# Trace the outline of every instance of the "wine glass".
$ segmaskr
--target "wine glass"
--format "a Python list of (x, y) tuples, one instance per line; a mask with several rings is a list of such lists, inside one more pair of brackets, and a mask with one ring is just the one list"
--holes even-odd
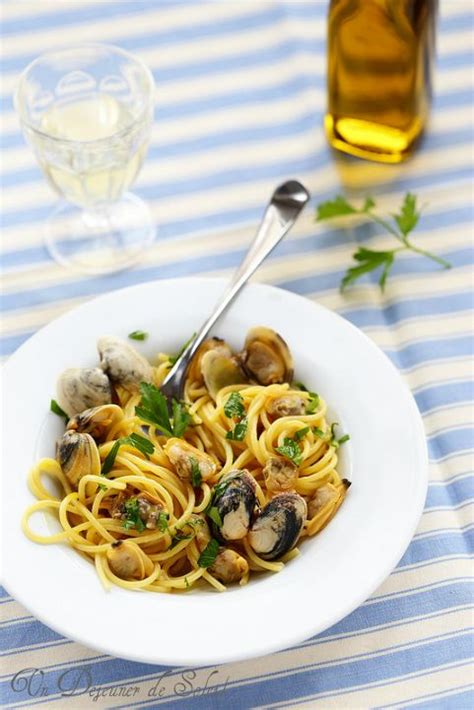
[(151, 72), (139, 59), (116, 47), (97, 44), (92, 44), (44, 54), (31, 63), (22, 73), (15, 97), (15, 104), (26, 139), (33, 148), (39, 163), (50, 185), (63, 199), (46, 222), (46, 244), (54, 260), (82, 272), (97, 274), (120, 270), (135, 263), (155, 237), (155, 229), (149, 208), (139, 197), (126, 191), (138, 174), (147, 151), (152, 126), (154, 103), (154, 82)]

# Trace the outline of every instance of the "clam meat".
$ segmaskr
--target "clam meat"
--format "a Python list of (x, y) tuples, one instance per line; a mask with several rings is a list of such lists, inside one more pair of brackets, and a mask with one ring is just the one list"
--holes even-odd
[(306, 402), (304, 398), (297, 394), (289, 394), (271, 399), (267, 407), (268, 413), (275, 419), (287, 416), (300, 416), (305, 414), (306, 408)]
[(69, 417), (73, 417), (77, 414), (85, 410), (90, 408), (107, 404), (112, 401), (112, 390), (110, 380), (101, 368), (68, 368), (60, 376), (57, 383), (57, 401), (60, 407)]
[(100, 357), (100, 365), (102, 369), (107, 375), (112, 383), (123, 386), (127, 390), (133, 391), (138, 389), (141, 382), (152, 383), (153, 373), (151, 365), (133, 346), (117, 337), (111, 336), (104, 336), (99, 339), (97, 345)]
[(195, 381), (201, 381), (203, 380), (201, 363), (202, 365), (202, 357), (208, 352), (212, 350), (218, 352), (231, 358), (232, 352), (230, 348), (224, 340), (217, 337), (213, 337), (204, 341), (199, 347), (192, 359), (187, 371), (187, 379)]
[(81, 478), (86, 475), (99, 475), (101, 471), (101, 462), (99, 453), (96, 442), (89, 434), (76, 432), (77, 431), (67, 430), (57, 444), (57, 459), (65, 476), (76, 489)]
[(247, 561), (235, 551), (231, 549), (221, 548), (213, 564), (207, 569), (213, 576), (225, 583), (231, 583), (240, 581), (244, 575), (248, 572), (249, 568)]
[(155, 496), (147, 492), (143, 492), (136, 496), (130, 495), (119, 494), (111, 511), (111, 518), (127, 520), (127, 503), (136, 500), (138, 516), (146, 528), (152, 530), (156, 529), (160, 516), (164, 511), (163, 503)]
[(249, 330), (245, 342), (241, 358), (244, 368), (251, 378), (255, 379), (260, 384), (265, 386), (278, 383), (289, 382), (293, 379), (293, 359), (286, 343), (280, 335), (270, 328), (259, 326)]
[(270, 457), (267, 461), (263, 469), (263, 473), (265, 480), (266, 486), (269, 491), (276, 492), (286, 491), (294, 488), (298, 477), (298, 468), (293, 462), (285, 458), (277, 457)]
[(251, 527), (248, 538), (252, 549), (264, 560), (276, 560), (291, 550), (296, 544), (307, 518), (307, 505), (305, 499), (295, 493), (283, 493), (274, 497), (261, 511)]
[(141, 549), (138, 545), (133, 542), (128, 540), (113, 542), (107, 551), (106, 555), (111, 571), (118, 577), (125, 580), (142, 580), (151, 575), (154, 569), (153, 563), (150, 559)]
[(123, 418), (123, 411), (119, 406), (112, 404), (107, 404), (85, 410), (70, 419), (67, 425), (67, 429), (89, 434), (98, 442), (104, 442), (111, 428)]
[(213, 503), (221, 517), (222, 525), (219, 529), (213, 522), (213, 529), (216, 537), (229, 541), (242, 539), (248, 532), (256, 503), (256, 484), (254, 478), (245, 470), (236, 470), (228, 473), (218, 484), (220, 492), (215, 495)]
[(194, 477), (199, 474), (203, 481), (209, 480), (217, 471), (218, 466), (212, 457), (198, 449), (182, 439), (173, 437), (168, 439), (164, 447), (164, 450), (168, 458), (175, 469), (176, 473), (181, 479), (193, 481)]

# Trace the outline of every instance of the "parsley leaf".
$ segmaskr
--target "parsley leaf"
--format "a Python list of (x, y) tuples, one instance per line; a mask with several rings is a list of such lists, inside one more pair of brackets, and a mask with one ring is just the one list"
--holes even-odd
[(107, 455), (102, 465), (101, 470), (101, 475), (107, 475), (113, 467), (118, 451), (121, 445), (121, 441), (119, 438), (113, 445), (111, 449)]
[(214, 522), (217, 527), (222, 527), (223, 523), (217, 507), (213, 506), (211, 506), (207, 512), (207, 516)]
[(302, 453), (300, 448), (298, 444), (294, 439), (288, 437), (284, 437), (283, 444), (275, 449), (276, 451), (293, 462), (297, 466), (301, 464), (302, 458)]
[(126, 519), (122, 526), (126, 529), (135, 529), (139, 532), (142, 532), (146, 527), (139, 515), (139, 504), (137, 498), (130, 498), (123, 504), (123, 508)]
[(211, 539), (210, 541), (199, 557), (198, 560), (198, 564), (200, 567), (207, 568), (211, 566), (214, 563), (219, 551), (219, 544), (217, 540)]
[(375, 270), (383, 265), (383, 270), (379, 280), (379, 284), (383, 292), (388, 274), (393, 264), (394, 258), (394, 251), (377, 251), (368, 249), (360, 246), (353, 256), (354, 259), (359, 262), (359, 266), (350, 267), (347, 271), (341, 282), (341, 291), (343, 291), (351, 284), (364, 274)]
[(121, 445), (129, 445), (135, 448), (145, 455), (147, 459), (154, 451), (154, 445), (150, 440), (136, 433), (132, 433), (131, 435), (121, 438), (116, 441), (107, 455), (102, 465), (101, 471), (101, 475), (107, 475), (112, 468)]
[(416, 196), (408, 192), (405, 196), (399, 213), (392, 214), (403, 236), (407, 236), (416, 226), (419, 220), (420, 214), (416, 207)]
[(174, 400), (172, 404), (173, 416), (173, 424), (170, 420), (166, 398), (154, 384), (142, 382), (140, 385), (141, 399), (139, 404), (135, 408), (135, 414), (144, 421), (158, 428), (160, 432), (169, 437), (175, 436), (181, 438), (191, 421), (191, 417), (188, 412), (185, 405)]
[(51, 399), (50, 404), (50, 411), (61, 417), (63, 417), (67, 422), (69, 419), (69, 417), (62, 409), (54, 399)]
[(244, 416), (245, 412), (244, 404), (242, 396), (239, 392), (232, 392), (229, 396), (224, 406), (224, 412), (226, 417), (229, 418), (236, 417), (241, 418)]
[(331, 433), (329, 441), (329, 444), (335, 448), (337, 448), (344, 443), (350, 439), (350, 435), (346, 434), (338, 439), (335, 433), (335, 428), (340, 425), (336, 422), (331, 424)]
[(238, 441), (243, 441), (245, 437), (247, 431), (248, 423), (247, 417), (243, 417), (240, 422), (236, 424), (236, 425), (232, 431), (227, 432), (226, 439)]
[(191, 482), (193, 487), (199, 487), (202, 482), (202, 475), (199, 466), (198, 461), (192, 456), (190, 460), (191, 462)]
[(170, 366), (173, 366), (181, 356), (184, 352), (186, 349), (194, 339), (196, 335), (196, 332), (192, 334), (192, 335), (181, 347), (178, 352), (174, 355), (170, 355), (168, 359)]
[(339, 216), (358, 214), (365, 214), (372, 220), (380, 225), (397, 239), (402, 244), (394, 249), (383, 251), (372, 250), (360, 246), (353, 257), (359, 264), (348, 268), (341, 282), (341, 292), (366, 273), (372, 272), (380, 267), (381, 271), (378, 282), (382, 291), (383, 291), (397, 253), (405, 250), (409, 250), (427, 257), (446, 268), (450, 268), (451, 264), (444, 259), (432, 253), (417, 247), (409, 241), (408, 235), (418, 224), (420, 212), (417, 208), (417, 197), (411, 193), (406, 193), (399, 212), (392, 214), (394, 222), (392, 223), (371, 212), (376, 203), (371, 197), (367, 197), (362, 207), (356, 208), (343, 197), (339, 196), (332, 200), (321, 203), (317, 208), (316, 220), (320, 221)]
[(309, 398), (306, 408), (306, 414), (310, 414), (314, 413), (317, 408), (318, 408), (320, 399), (318, 394), (314, 392), (309, 392), (310, 397)]
[(158, 517), (156, 521), (156, 526), (160, 532), (165, 532), (168, 528), (169, 514), (164, 512), (160, 512)]
[(294, 436), (294, 440), (299, 442), (303, 439), (310, 430), (309, 426), (306, 427), (297, 431)]
[(320, 438), (322, 439), (326, 439), (327, 438), (326, 433), (321, 430), (321, 429), (317, 427), (313, 427), (312, 431), (315, 434)]
[(146, 332), (141, 330), (137, 330), (128, 334), (128, 338), (139, 341), (143, 341), (147, 338), (149, 334)]
[(186, 430), (190, 424), (192, 419), (191, 416), (187, 410), (186, 405), (175, 400), (174, 399), (172, 405), (173, 423), (172, 430), (175, 437), (181, 438)]

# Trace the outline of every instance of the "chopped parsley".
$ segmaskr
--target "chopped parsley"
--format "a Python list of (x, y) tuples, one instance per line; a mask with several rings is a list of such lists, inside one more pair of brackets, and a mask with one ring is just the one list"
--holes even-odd
[(127, 437), (123, 437), (117, 440), (107, 455), (101, 469), (101, 475), (107, 475), (112, 468), (121, 445), (129, 445), (135, 448), (147, 457), (154, 452), (154, 445), (150, 440), (136, 433), (133, 433)]
[(346, 434), (339, 438), (336, 437), (335, 431), (335, 427), (340, 425), (335, 421), (331, 426), (331, 434), (329, 442), (332, 447), (337, 448), (341, 445), (346, 442), (350, 439), (350, 435)]
[(247, 417), (243, 417), (240, 422), (237, 423), (232, 431), (227, 432), (226, 439), (238, 441), (243, 441), (247, 432), (248, 422)]
[(295, 441), (301, 441), (306, 435), (310, 431), (310, 427), (309, 426), (304, 428), (297, 431), (294, 436)]
[(160, 432), (169, 437), (182, 437), (191, 422), (191, 417), (187, 409), (185, 404), (173, 400), (172, 407), (172, 421), (170, 419), (166, 397), (161, 393), (159, 389), (152, 384), (142, 382), (140, 385), (141, 399), (139, 404), (135, 408), (135, 414), (144, 421), (158, 428)]
[(309, 392), (309, 399), (306, 408), (306, 414), (312, 414), (315, 412), (319, 405), (320, 399), (318, 394), (314, 392)]
[(199, 487), (202, 482), (202, 475), (199, 466), (198, 462), (195, 457), (191, 457), (190, 462), (191, 460), (191, 482), (193, 487)]
[(222, 519), (216, 506), (211, 506), (207, 511), (207, 516), (214, 522), (217, 527), (222, 527), (223, 523)]
[(158, 517), (156, 521), (156, 526), (160, 532), (165, 532), (168, 528), (169, 514), (164, 512), (160, 512)]
[(217, 540), (211, 539), (210, 541), (199, 557), (198, 564), (200, 567), (207, 568), (211, 566), (214, 563), (219, 551), (219, 544)]
[(293, 462), (295, 465), (299, 466), (302, 461), (302, 453), (298, 443), (293, 439), (288, 437), (284, 437), (283, 444), (275, 449), (276, 451)]
[(130, 333), (129, 332), (128, 338), (134, 340), (140, 341), (144, 341), (148, 336), (149, 334), (146, 332), (141, 330), (137, 330)]
[(306, 414), (313, 414), (319, 405), (320, 398), (318, 394), (314, 392), (309, 391), (307, 387), (301, 382), (294, 382), (293, 385), (300, 390), (305, 392), (309, 394), (309, 399), (306, 408)]
[(194, 334), (183, 344), (179, 350), (175, 355), (170, 355), (168, 359), (168, 360), (170, 367), (174, 365), (184, 352), (186, 349), (194, 339), (196, 335), (196, 333), (192, 333)]
[(123, 527), (128, 530), (130, 529), (134, 529), (138, 532), (142, 532), (146, 527), (139, 514), (139, 503), (137, 498), (131, 498), (123, 504), (124, 513), (126, 518), (123, 524)]
[(50, 404), (50, 411), (61, 417), (63, 417), (67, 422), (69, 419), (69, 417), (62, 409), (54, 399), (51, 399)]
[(224, 412), (226, 417), (229, 418), (238, 417), (236, 418), (242, 419), (245, 413), (244, 402), (242, 396), (239, 392), (232, 392), (229, 396), (224, 406)]
[(331, 423), (330, 431), (324, 432), (320, 429), (316, 427), (312, 428), (313, 433), (323, 440), (327, 442), (331, 446), (337, 448), (341, 445), (346, 442), (350, 439), (350, 435), (346, 434), (339, 438), (338, 439), (335, 433), (335, 427), (339, 426), (337, 422)]

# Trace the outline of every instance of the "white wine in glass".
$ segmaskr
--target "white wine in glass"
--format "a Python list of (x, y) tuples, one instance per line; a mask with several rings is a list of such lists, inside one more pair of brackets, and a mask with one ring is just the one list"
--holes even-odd
[(56, 260), (86, 273), (105, 273), (125, 268), (136, 262), (154, 237), (155, 229), (147, 205), (136, 196), (125, 192), (137, 176), (147, 151), (152, 123), (154, 86), (150, 72), (139, 60), (117, 48), (100, 45), (92, 45), (44, 55), (32, 63), (23, 73), (16, 96), (16, 104), (27, 140), (32, 146), (48, 181), (55, 191), (67, 201), (60, 204), (48, 220), (46, 240), (49, 251)]

